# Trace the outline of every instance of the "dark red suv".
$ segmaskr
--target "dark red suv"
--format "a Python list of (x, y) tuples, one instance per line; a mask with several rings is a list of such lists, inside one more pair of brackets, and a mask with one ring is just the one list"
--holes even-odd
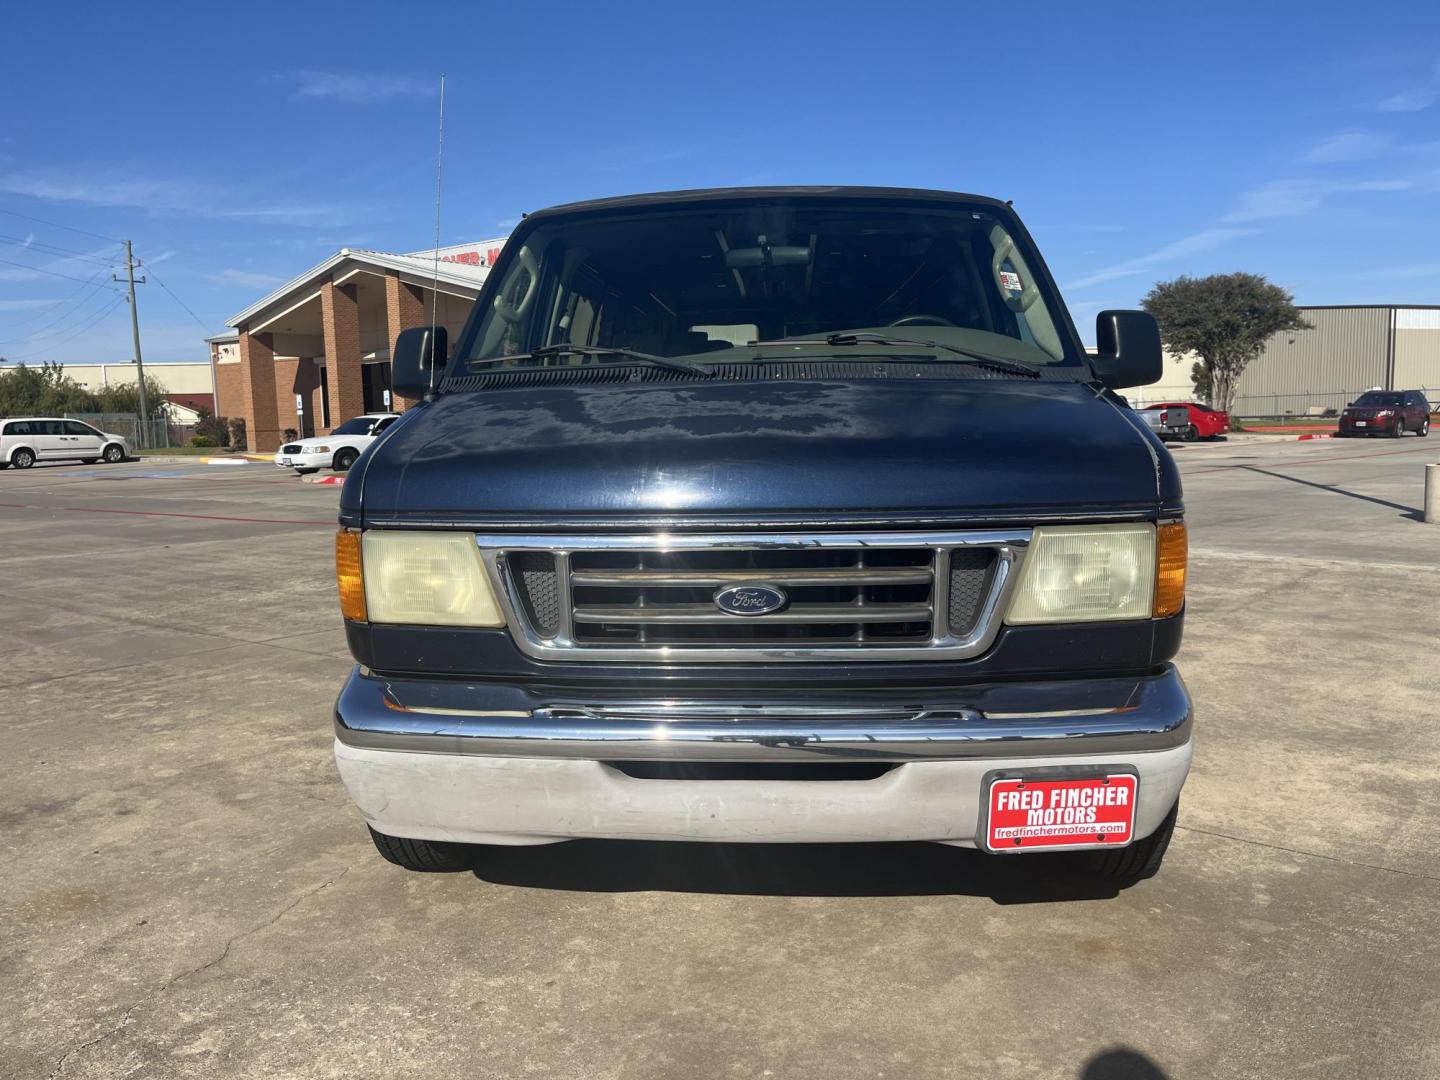
[(1376, 434), (1399, 438), (1408, 430), (1425, 437), (1429, 430), (1430, 405), (1422, 392), (1414, 390), (1402, 391), (1376, 391), (1367, 391), (1345, 408), (1339, 420), (1337, 436), (1343, 437)]

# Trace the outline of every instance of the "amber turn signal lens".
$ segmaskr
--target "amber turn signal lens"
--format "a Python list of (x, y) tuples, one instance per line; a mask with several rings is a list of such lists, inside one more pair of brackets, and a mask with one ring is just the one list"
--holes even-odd
[(355, 621), (367, 621), (367, 614), (361, 552), (361, 532), (342, 529), (336, 534), (335, 551), (337, 583), (342, 614), (345, 619)]
[(1176, 615), (1184, 606), (1188, 555), (1188, 544), (1186, 527), (1183, 522), (1160, 524), (1157, 528), (1157, 566), (1153, 613), (1156, 618)]

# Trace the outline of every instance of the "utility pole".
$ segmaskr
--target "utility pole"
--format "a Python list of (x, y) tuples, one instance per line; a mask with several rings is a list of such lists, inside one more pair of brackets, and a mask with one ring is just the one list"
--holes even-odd
[[(138, 321), (135, 287), (137, 283), (134, 273), (137, 264), (133, 258), (131, 240), (125, 240), (126, 266), (129, 292), (128, 297), (131, 314), (134, 358), (134, 362), (137, 368), (137, 380), (139, 400), (140, 421), (137, 441), (140, 447), (145, 447), (147, 442), (147, 424), (149, 416)], [(147, 280), (143, 275), (139, 280), (139, 284), (145, 284)], [(121, 279), (112, 275), (117, 282)]]

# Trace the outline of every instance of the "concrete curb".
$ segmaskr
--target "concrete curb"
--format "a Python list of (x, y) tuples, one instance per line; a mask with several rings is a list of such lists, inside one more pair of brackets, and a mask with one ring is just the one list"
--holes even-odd
[(1335, 437), (1335, 433), (1314, 433), (1312, 434), (1303, 434), (1295, 437), (1295, 441), (1304, 441), (1320, 439), (1330, 439)]
[(303, 483), (326, 485), (336, 485), (344, 483), (344, 477), (338, 475), (322, 476), (307, 476), (300, 477)]

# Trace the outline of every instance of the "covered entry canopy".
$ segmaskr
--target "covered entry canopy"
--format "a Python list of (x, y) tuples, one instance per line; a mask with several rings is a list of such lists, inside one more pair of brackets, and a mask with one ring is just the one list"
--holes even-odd
[(497, 239), (441, 248), (437, 267), (434, 251), (402, 255), (347, 247), (227, 320), (237, 330), (234, 349), (224, 349), (225, 338), (213, 339), (219, 414), (245, 418), (250, 450), (275, 450), (292, 429), (298, 435), (323, 434), (356, 414), (386, 409), (403, 412), (406, 402), (390, 394), (390, 345), (401, 330), (430, 322), (431, 314), (455, 336), (459, 332), (504, 241)]

